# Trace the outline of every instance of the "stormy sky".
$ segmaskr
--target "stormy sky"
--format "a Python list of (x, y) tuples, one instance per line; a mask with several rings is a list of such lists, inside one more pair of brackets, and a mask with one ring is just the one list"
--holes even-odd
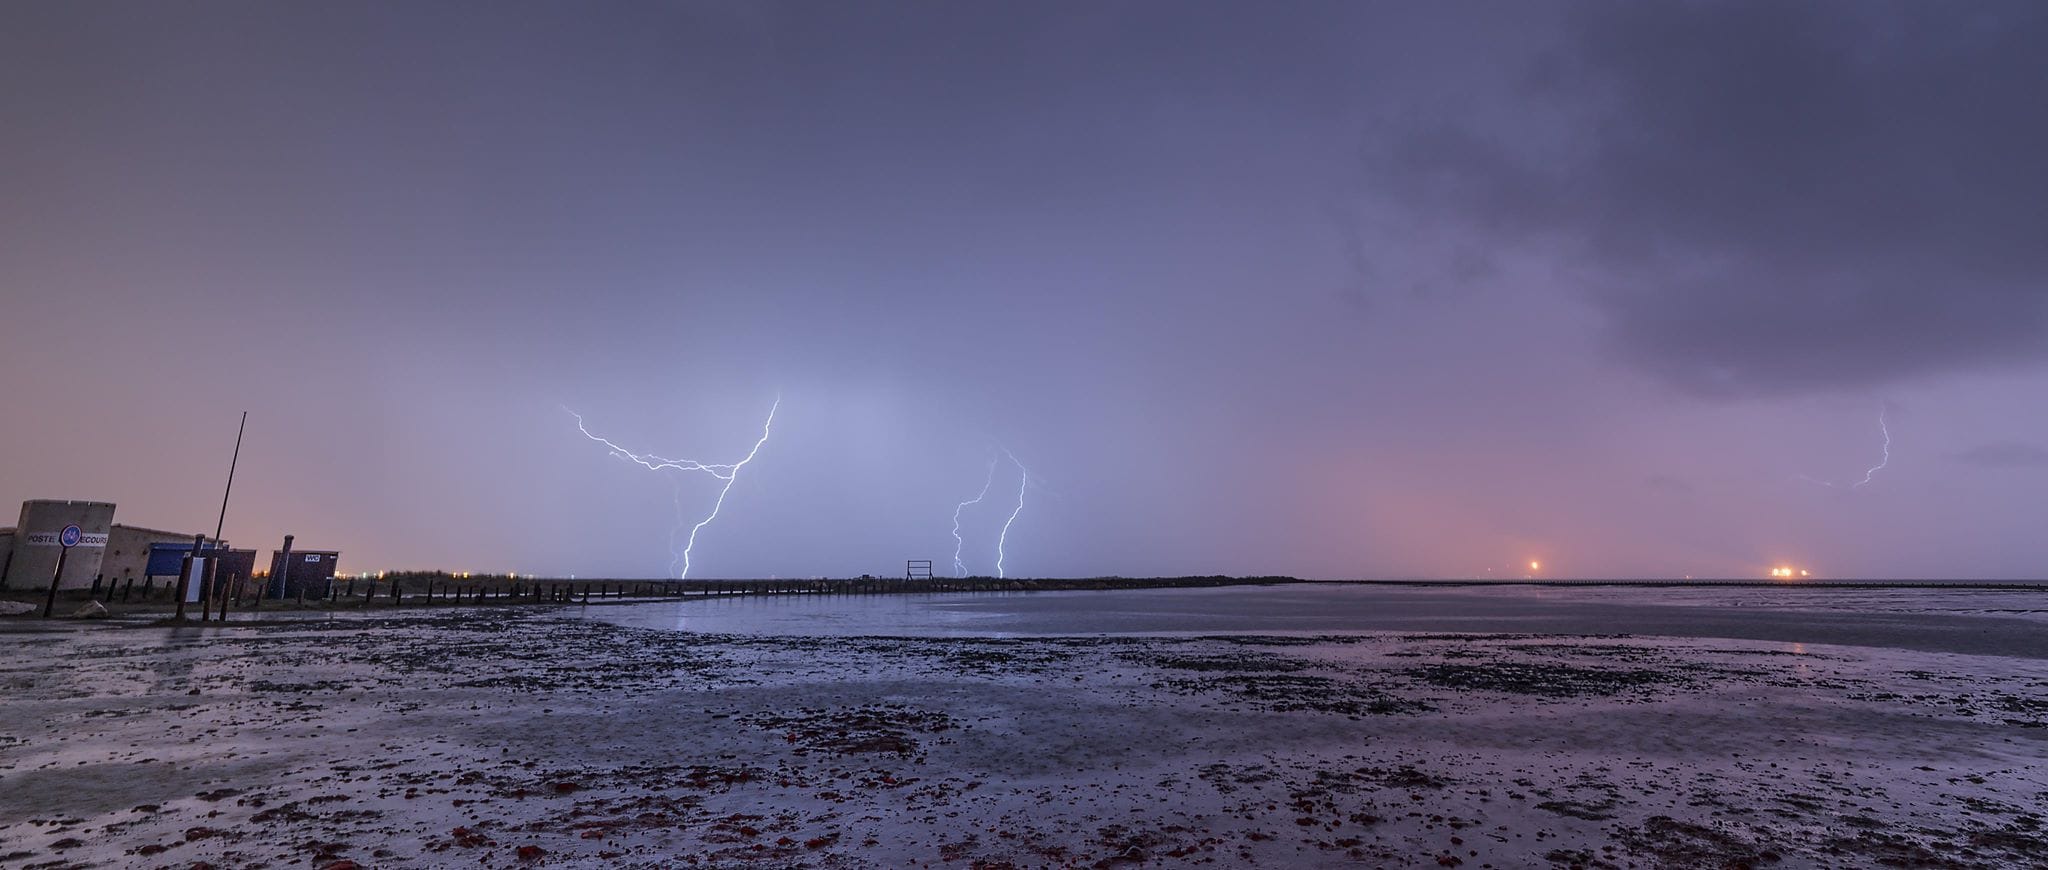
[(1299, 3), (0, 3), (0, 497), (115, 500), (122, 523), (211, 531), (239, 411), (251, 414), (226, 535), (238, 545), (337, 548), (345, 571), (412, 568), (656, 577), (672, 568), (671, 535), (708, 515), (725, 480), (634, 466), (577, 432), (576, 420), (631, 450), (716, 464), (745, 458), (779, 396), (773, 430), (697, 538), (691, 577), (893, 574), (911, 557), (952, 568), (954, 505), (990, 489), (960, 514), (967, 570), (992, 574), (1002, 525), (1009, 576), (1247, 573), (1384, 577), (1561, 576), (1756, 576), (1781, 563), (1831, 577), (2042, 577), (2048, 563), (2048, 8), (2036, 3)]

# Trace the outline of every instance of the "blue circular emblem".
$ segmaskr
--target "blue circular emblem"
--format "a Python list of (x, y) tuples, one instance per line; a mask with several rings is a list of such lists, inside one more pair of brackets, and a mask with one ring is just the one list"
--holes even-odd
[(82, 532), (79, 526), (72, 524), (65, 527), (60, 533), (59, 542), (62, 547), (69, 548), (77, 546), (82, 539)]

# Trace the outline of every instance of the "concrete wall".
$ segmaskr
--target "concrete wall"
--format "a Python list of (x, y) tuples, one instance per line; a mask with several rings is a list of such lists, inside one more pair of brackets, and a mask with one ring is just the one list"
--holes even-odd
[[(32, 543), (31, 536), (59, 533), (67, 524), (77, 524), (86, 535), (110, 535), (115, 504), (85, 501), (32, 500), (23, 503), (13, 547), (13, 556), (7, 567), (4, 584), (7, 589), (47, 588), (61, 551), (57, 545)], [(59, 588), (90, 588), (101, 569), (106, 546), (78, 546), (71, 550)]]
[(110, 580), (143, 579), (151, 543), (175, 543), (189, 546), (195, 535), (190, 534), (115, 524), (112, 528), (100, 571)]

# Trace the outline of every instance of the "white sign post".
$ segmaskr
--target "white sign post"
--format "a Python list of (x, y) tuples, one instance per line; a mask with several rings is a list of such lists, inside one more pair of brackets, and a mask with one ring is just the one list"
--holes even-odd
[[(56, 534), (54, 543), (61, 548), (47, 595), (43, 618), (50, 618), (53, 614), (55, 598), (69, 552), (72, 548), (80, 545), (84, 538), (82, 531), (77, 524), (69, 524)], [(104, 546), (104, 536), (100, 536)]]
[(185, 602), (190, 603), (196, 603), (201, 601), (203, 585), (203, 579), (206, 575), (206, 566), (213, 557), (205, 556), (188, 559), (189, 573), (184, 584), (185, 592)]

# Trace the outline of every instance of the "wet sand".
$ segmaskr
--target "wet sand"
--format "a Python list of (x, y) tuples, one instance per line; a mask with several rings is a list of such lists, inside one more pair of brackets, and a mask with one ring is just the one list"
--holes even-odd
[[(1466, 633), (1423, 631), (1281, 632), (1224, 636), (1061, 635), (990, 630), (985, 636), (867, 637), (846, 634), (700, 633), (646, 627), (700, 601), (605, 608), (482, 608), (174, 629), (6, 621), (0, 635), (0, 866), (544, 866), (901, 867), (905, 866), (2028, 867), (2048, 865), (2048, 660), (1922, 648), (1926, 643), (1840, 645), (1737, 637), (1655, 637), (1617, 631)], [(1037, 599), (974, 616), (975, 601), (940, 602), (984, 628), (1060, 602)], [(1920, 616), (1958, 620), (2039, 624), (1991, 614)]]

